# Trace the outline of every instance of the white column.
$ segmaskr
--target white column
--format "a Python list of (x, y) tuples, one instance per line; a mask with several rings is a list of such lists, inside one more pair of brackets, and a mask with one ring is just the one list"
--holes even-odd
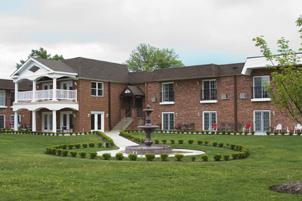
[(18, 131), (18, 113), (16, 110), (14, 113), (14, 131)]
[(15, 85), (15, 99), (14, 103), (17, 103), (18, 101), (18, 83), (16, 80)]
[(57, 93), (56, 95), (57, 89), (57, 78), (53, 78), (53, 96), (52, 100), (55, 101), (57, 101)]
[(35, 132), (36, 132), (36, 111), (32, 111), (32, 131)]
[(56, 114), (56, 110), (53, 110), (52, 113), (52, 123), (53, 133), (56, 133), (57, 131), (57, 121)]
[(36, 82), (37, 81), (33, 80), (32, 85), (33, 85), (32, 90), (32, 102), (35, 102), (36, 100)]

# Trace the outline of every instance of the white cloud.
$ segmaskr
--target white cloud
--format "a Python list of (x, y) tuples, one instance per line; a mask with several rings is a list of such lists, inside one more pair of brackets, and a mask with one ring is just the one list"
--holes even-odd
[(142, 42), (147, 42), (155, 46), (174, 48), (182, 52), (197, 52), (222, 53), (232, 55), (242, 55), (251, 56), (259, 54), (259, 50), (253, 46), (251, 39), (258, 35), (265, 35), (272, 46), (278, 37), (284, 36), (291, 40), (295, 48), (299, 44), (298, 37), (294, 21), (301, 14), (302, 0), (296, 0), (253, 0), (249, 1), (235, 0), (134, 0), (56, 0), (48, 1), (32, 0), (26, 2), (18, 12), (0, 9), (0, 22), (1, 26), (0, 39), (0, 77), (6, 77), (19, 59), (26, 58), (32, 48), (43, 47), (54, 53), (62, 54), (66, 57), (82, 56), (119, 62), (124, 62), (133, 48)]

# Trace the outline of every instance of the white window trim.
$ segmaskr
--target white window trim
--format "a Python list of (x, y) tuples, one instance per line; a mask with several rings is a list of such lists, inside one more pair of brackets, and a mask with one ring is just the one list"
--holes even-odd
[(0, 108), (7, 108), (6, 103), (7, 105), (6, 100), (6, 91), (4, 90), (0, 90), (0, 92), (4, 94), (4, 105), (0, 105)]
[(255, 130), (256, 127), (255, 120), (255, 113), (258, 112), (269, 112), (269, 126), (271, 129), (271, 110), (254, 110), (253, 113), (253, 129), (255, 132), (256, 128)]
[(205, 126), (204, 120), (205, 118), (204, 117), (205, 113), (215, 113), (216, 115), (215, 114), (216, 118), (216, 124), (218, 124), (218, 118), (217, 111), (203, 111), (202, 116), (202, 130), (205, 130), (204, 126)]
[(267, 77), (268, 78), (268, 82), (270, 85), (271, 79), (270, 81), (270, 76), (268, 75), (263, 75), (259, 76), (253, 76), (253, 92), (251, 100), (253, 102), (262, 102), (271, 101), (271, 98), (254, 98), (255, 92), (255, 78), (263, 77)]
[(164, 117), (163, 119), (164, 114), (173, 114), (174, 118), (173, 119), (174, 128), (175, 126), (175, 113), (173, 112), (162, 112), (162, 122), (161, 120), (162, 124), (162, 130), (164, 130)]
[[(162, 98), (163, 100), (163, 94), (161, 94), (160, 106), (161, 105), (168, 105), (175, 104), (175, 101), (163, 101)], [(173, 89), (175, 85), (174, 86), (174, 82), (162, 82), (161, 85), (161, 93), (163, 93), (163, 88), (165, 87), (162, 87), (166, 84), (173, 84)], [(174, 93), (174, 100), (175, 100), (175, 91)]]
[[(218, 97), (216, 93), (216, 99), (214, 100), (201, 100), (200, 103), (217, 103), (218, 102), (217, 97)], [(204, 82), (207, 81), (215, 81), (216, 83), (216, 91), (217, 89), (217, 79), (205, 79), (203, 80), (202, 81), (202, 90), (204, 93)]]
[[(98, 81), (91, 81), (90, 84), (90, 92), (91, 96), (96, 97), (104, 97), (104, 82)], [(92, 83), (96, 83), (96, 89), (95, 87), (96, 91), (96, 95), (92, 95), (91, 93), (91, 89), (93, 89), (91, 86)], [(102, 95), (99, 95), (98, 92), (99, 88), (98, 87), (98, 83), (102, 83), (102, 89), (101, 87), (102, 93)]]
[[(90, 115), (101, 114), (102, 116), (101, 123), (102, 127), (101, 130), (90, 130), (93, 131), (100, 131), (104, 132), (105, 128), (105, 112), (101, 111), (91, 111)], [(94, 128), (97, 128), (98, 127), (97, 124), (98, 123), (94, 118), (95, 123), (94, 121)], [(91, 122), (91, 116), (89, 117), (90, 119)]]
[(3, 123), (4, 127), (2, 128), (6, 129), (6, 115), (2, 114), (0, 114), (0, 116), (3, 116), (4, 122), (3, 121), (4, 125)]

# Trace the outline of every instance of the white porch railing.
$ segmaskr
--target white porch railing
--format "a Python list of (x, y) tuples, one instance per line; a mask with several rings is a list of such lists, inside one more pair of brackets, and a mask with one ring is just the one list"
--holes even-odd
[[(77, 99), (77, 90), (69, 90), (57, 89), (56, 92), (56, 99), (59, 100), (67, 100), (76, 101)], [(53, 90), (51, 89), (49, 90), (36, 90), (35, 96), (34, 96), (36, 101), (40, 101), (51, 100), (53, 99)], [(18, 101), (32, 101), (33, 99), (33, 91), (21, 91), (23, 92), (18, 92)]]

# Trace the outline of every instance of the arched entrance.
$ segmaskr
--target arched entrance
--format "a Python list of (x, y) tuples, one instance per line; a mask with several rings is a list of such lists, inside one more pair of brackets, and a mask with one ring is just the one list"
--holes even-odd
[(143, 115), (143, 110), (144, 96), (144, 92), (137, 86), (127, 86), (127, 88), (125, 88), (121, 95), (121, 104), (122, 102), (121, 113), (122, 117), (131, 117), (133, 118), (138, 117), (142, 117)]

